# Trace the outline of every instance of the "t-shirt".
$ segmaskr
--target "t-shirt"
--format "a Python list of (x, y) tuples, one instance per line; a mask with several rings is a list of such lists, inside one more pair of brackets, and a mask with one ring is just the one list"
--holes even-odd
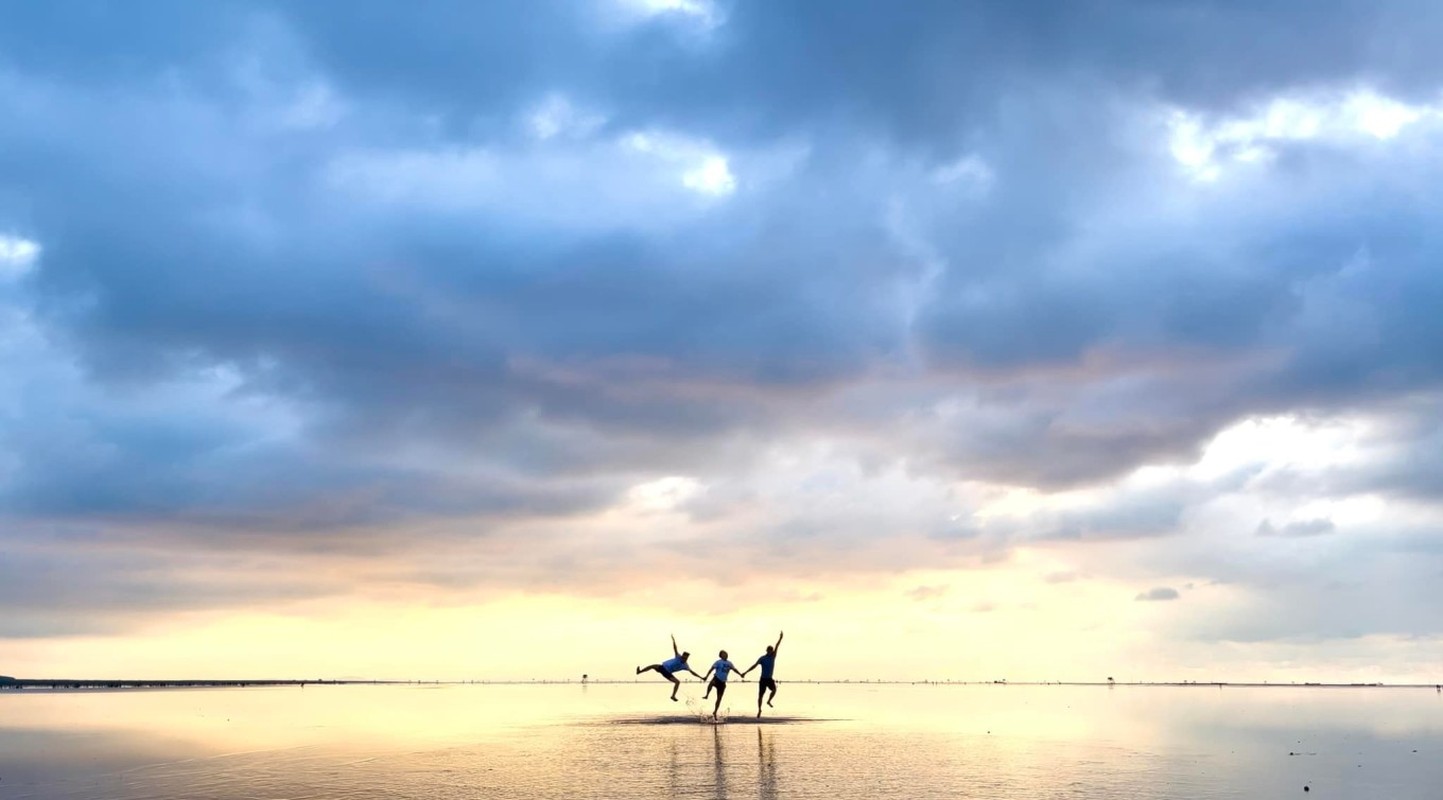
[(761, 668), (761, 675), (763, 679), (772, 677), (776, 655), (773, 653), (763, 655), (758, 659), (758, 663)]
[(711, 666), (715, 673), (716, 679), (720, 682), (726, 682), (728, 677), (729, 671), (734, 670), (735, 666), (729, 660), (719, 659)]
[(678, 656), (664, 662), (660, 665), (669, 672), (685, 671), (688, 668), (686, 662)]

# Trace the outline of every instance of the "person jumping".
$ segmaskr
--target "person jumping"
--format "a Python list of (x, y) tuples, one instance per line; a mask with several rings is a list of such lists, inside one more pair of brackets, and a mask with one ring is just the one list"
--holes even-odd
[(763, 697), (769, 689), (771, 694), (766, 699), (767, 706), (772, 708), (772, 701), (775, 697), (777, 692), (777, 685), (773, 677), (775, 660), (785, 633), (781, 632), (775, 645), (767, 647), (765, 653), (757, 659), (756, 663), (740, 674), (743, 678), (754, 668), (760, 666), (762, 671), (759, 682), (757, 718), (761, 718)]
[(637, 676), (646, 671), (655, 671), (674, 684), (671, 696), (671, 701), (678, 701), (677, 692), (681, 683), (672, 673), (686, 671), (699, 679), (703, 679), (688, 666), (689, 652), (682, 652), (678, 650), (674, 635), (671, 638), (674, 657), (659, 664), (654, 664), (644, 667), (636, 667)]
[(713, 689), (716, 689), (717, 695), (712, 716), (715, 721), (727, 684), (727, 679), (730, 672), (735, 670), (744, 678), (742, 674), (728, 658), (727, 652), (723, 649), (719, 654), (719, 658), (709, 669), (703, 681), (715, 673), (715, 677), (711, 678), (702, 699), (707, 699)]

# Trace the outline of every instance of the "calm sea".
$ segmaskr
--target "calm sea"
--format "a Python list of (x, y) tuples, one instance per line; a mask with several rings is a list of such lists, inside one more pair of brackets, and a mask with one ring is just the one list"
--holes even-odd
[(776, 708), (756, 724), (754, 682), (733, 685), (722, 724), (705, 723), (698, 714), (699, 683), (686, 685), (683, 702), (669, 702), (665, 683), (638, 685), (464, 686), (342, 686), (91, 692), (0, 692), (0, 798), (186, 799), (203, 798), (670, 798), (1179, 798), (1372, 798), (1438, 800), (1443, 797), (1443, 696), (1431, 689), (782, 685)]

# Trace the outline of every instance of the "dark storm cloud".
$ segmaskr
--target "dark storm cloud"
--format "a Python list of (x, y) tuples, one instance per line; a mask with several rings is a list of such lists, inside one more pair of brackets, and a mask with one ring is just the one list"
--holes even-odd
[[(771, 445), (831, 436), (879, 463), (954, 478), (1050, 487), (1097, 484), (1148, 462), (1187, 459), (1222, 426), (1249, 414), (1361, 408), (1443, 383), (1443, 273), (1439, 269), (1436, 137), (1346, 148), (1325, 140), (1269, 142), (1274, 159), (1215, 191), (1190, 184), (1169, 152), (1168, 109), (1180, 106), (1205, 125), (1252, 114), (1277, 93), (1347, 91), (1363, 83), (1410, 102), (1434, 99), (1443, 11), (1425, 2), (1087, 3), (717, 3), (714, 18), (598, 3), (281, 3), (12, 4), (0, 29), (0, 228), (43, 246), (34, 274), (0, 289), (19, 336), (1, 338), (0, 521), (72, 519), (193, 524), (200, 537), (335, 531), (436, 517), (560, 518), (609, 505), (635, 483), (671, 473), (727, 480)], [(1002, 539), (1138, 539), (1170, 533), (1201, 494), (1133, 496)], [(899, 518), (802, 506), (764, 527), (785, 548), (885, 537)], [(1417, 450), (1404, 470), (1356, 476), (1436, 498), (1436, 448)], [(907, 535), (970, 538), (936, 498), (902, 523)], [(578, 117), (527, 127), (551, 97)], [(724, 157), (727, 174), (703, 185), (691, 172)]]
[(620, 124), (700, 124), (724, 137), (771, 137), (800, 125), (840, 122), (900, 142), (951, 152), (991, 104), (1003, 99), (1007, 82), (1082, 73), (1106, 84), (1145, 89), (1189, 105), (1223, 109), (1251, 96), (1300, 85), (1352, 81), (1362, 74), (1391, 90), (1425, 95), (1433, 91), (1440, 60), (1428, 45), (1443, 25), (1443, 12), (1423, 0), (1383, 3), (1343, 0), (1307, 4), (1286, 0), (1247, 4), (1207, 2), (1145, 3), (1082, 2), (964, 3), (930, 0), (884, 9), (863, 0), (829, 3), (824, 14), (807, 2), (723, 2), (713, 4), (722, 23), (711, 30), (682, 12), (662, 13), (641, 24), (623, 25), (618, 20), (634, 14), (622, 3), (530, 3), (526, 13), (462, 2), (434, 2), (411, 8), (384, 2), (354, 3), (344, 15), (318, 4), (276, 7), (326, 69), (355, 91), (422, 104), (465, 124), (540, 90), (559, 88), (600, 99), (619, 110)]

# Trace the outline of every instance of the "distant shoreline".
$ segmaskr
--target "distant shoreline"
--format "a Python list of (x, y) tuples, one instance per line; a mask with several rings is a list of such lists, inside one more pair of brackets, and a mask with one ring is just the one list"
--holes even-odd
[[(510, 686), (541, 685), (625, 685), (651, 683), (643, 680), (627, 679), (607, 680), (551, 679), (521, 680), (442, 680), (296, 679), (237, 679), (219, 680), (197, 679), (48, 679), (7, 679), (0, 682), (0, 691), (30, 689), (53, 690), (91, 690), (282, 687), (368, 685), (416, 686), (421, 685), (487, 685)], [(1400, 684), (1311, 682), (1295, 683), (1247, 682), (1166, 682), (1008, 681), (849, 680), (802, 680), (777, 681), (792, 684), (838, 685), (999, 686), (1138, 687), (1234, 688), (1403, 689), (1438, 689), (1439, 684), (1411, 683)]]

